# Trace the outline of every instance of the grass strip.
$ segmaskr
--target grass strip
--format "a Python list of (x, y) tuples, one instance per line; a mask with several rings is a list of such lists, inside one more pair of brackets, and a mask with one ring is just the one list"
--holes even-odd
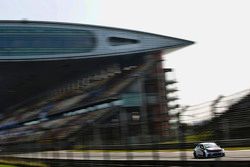
[(0, 167), (19, 167), (17, 166), (11, 165), (1, 164), (0, 163)]
[(1, 165), (6, 165), (4, 166), (3, 167), (7, 166), (6, 167), (10, 166), (9, 167), (27, 166), (28, 167), (49, 167), (46, 164), (38, 162), (19, 160), (17, 160), (14, 158), (9, 158), (7, 159), (0, 159), (0, 166), (1, 167)]

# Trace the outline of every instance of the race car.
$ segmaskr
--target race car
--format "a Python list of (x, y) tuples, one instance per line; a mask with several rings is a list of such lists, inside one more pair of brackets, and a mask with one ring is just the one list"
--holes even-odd
[(216, 143), (212, 142), (209, 142), (205, 143), (200, 143), (195, 146), (197, 147), (195, 147), (193, 152), (194, 158), (206, 158), (219, 157), (223, 157), (225, 156), (225, 152), (224, 149), (217, 145)]

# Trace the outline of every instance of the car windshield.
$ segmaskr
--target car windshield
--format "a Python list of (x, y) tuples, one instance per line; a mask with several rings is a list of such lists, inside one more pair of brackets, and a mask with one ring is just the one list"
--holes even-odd
[(217, 147), (219, 146), (214, 143), (205, 143), (207, 144), (203, 144), (205, 148), (212, 148)]

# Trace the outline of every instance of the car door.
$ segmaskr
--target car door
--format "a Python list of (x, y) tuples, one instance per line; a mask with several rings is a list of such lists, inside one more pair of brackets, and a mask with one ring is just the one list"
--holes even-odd
[(199, 145), (197, 150), (197, 154), (199, 157), (203, 156), (203, 152), (204, 146), (203, 145)]
[(195, 149), (196, 156), (199, 156), (199, 152), (200, 146), (199, 144), (195, 147), (194, 151)]

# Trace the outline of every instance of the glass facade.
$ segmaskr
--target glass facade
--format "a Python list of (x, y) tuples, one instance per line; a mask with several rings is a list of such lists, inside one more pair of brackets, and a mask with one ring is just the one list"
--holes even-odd
[(130, 107), (141, 106), (142, 102), (142, 99), (140, 94), (134, 93), (126, 93), (122, 95), (123, 103), (124, 106), (126, 107)]
[(0, 26), (0, 56), (18, 56), (47, 55), (56, 54), (79, 53), (83, 53), (90, 52), (95, 46), (95, 38), (93, 34), (89, 31), (85, 30), (81, 30), (61, 28), (37, 27), (32, 27), (10, 26)]

